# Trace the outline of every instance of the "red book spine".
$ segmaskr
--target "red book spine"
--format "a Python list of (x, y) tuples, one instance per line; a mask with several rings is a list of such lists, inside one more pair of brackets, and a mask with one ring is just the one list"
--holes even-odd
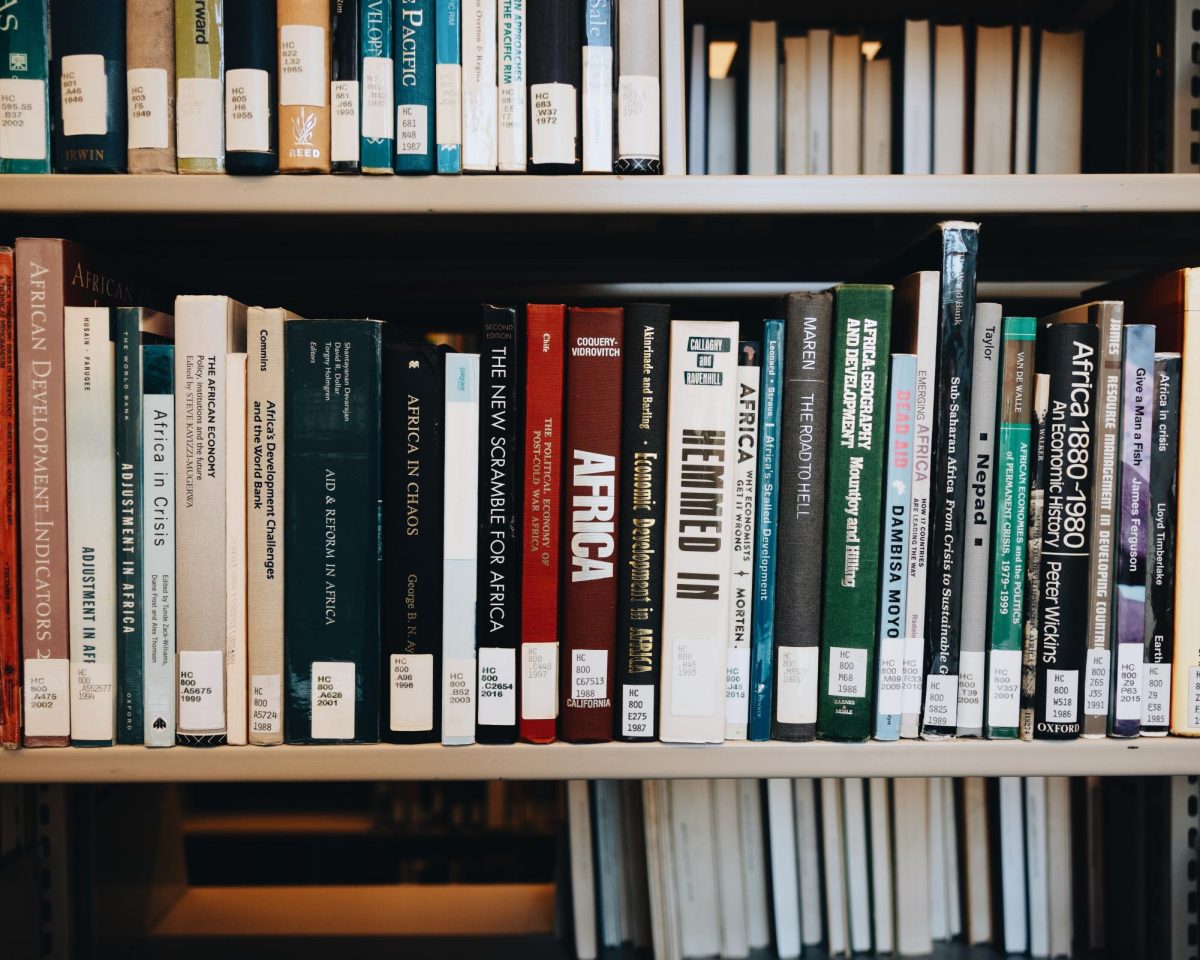
[(624, 311), (619, 308), (570, 308), (568, 326), (568, 376), (566, 414), (566, 450), (564, 486), (568, 492), (569, 511), (564, 523), (563, 610), (562, 737), (569, 742), (599, 742), (613, 739), (613, 683), (615, 667), (617, 587), (615, 574), (619, 463), (621, 442), (621, 396)]
[(21, 727), (20, 715), (21, 695), (19, 600), (17, 528), (16, 418), (14, 254), (12, 248), (0, 248), (0, 429), (3, 439), (3, 502), (0, 506), (0, 744), (9, 749), (19, 747)]
[(565, 308), (562, 304), (527, 306), (525, 457), (522, 519), (524, 523), (521, 622), (521, 707), (519, 738), (536, 744), (555, 741), (558, 706), (558, 623), (559, 521), (561, 502), (561, 439), (563, 423)]

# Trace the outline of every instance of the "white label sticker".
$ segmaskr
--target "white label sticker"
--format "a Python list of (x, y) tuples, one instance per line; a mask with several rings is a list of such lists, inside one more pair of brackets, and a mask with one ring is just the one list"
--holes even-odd
[(937, 726), (953, 728), (957, 726), (958, 686), (958, 675), (929, 674), (926, 679), (926, 690), (924, 720), (924, 726)]
[(177, 86), (176, 116), (177, 120), (177, 153), (180, 158), (217, 159), (223, 156), (223, 125), (222, 81), (218, 79), (194, 78), (179, 78)]
[(882, 716), (897, 716), (902, 712), (903, 698), (903, 660), (904, 642), (903, 638), (881, 638), (879, 649), (877, 703), (877, 713)]
[(24, 664), (24, 731), (25, 737), (52, 737), (69, 736), (71, 732), (71, 721), (68, 691), (70, 666), (68, 659), (25, 659)]
[(325, 740), (349, 740), (354, 738), (355, 708), (355, 664), (351, 662), (316, 662), (312, 663), (311, 718), (311, 738)]
[(74, 663), (72, 671), (71, 684), (72, 705), (71, 710), (71, 731), (74, 739), (88, 741), (111, 741), (114, 737), (114, 664), (93, 663), (89, 664)]
[(61, 84), (61, 118), (64, 136), (107, 134), (107, 80), (105, 70), (105, 58), (98, 54), (64, 55), (61, 60), (62, 79)]
[(525, 116), (526, 86), (522, 83), (501, 84), (498, 95), (499, 109), (498, 140), (498, 162), (501, 170), (525, 170), (527, 162), (526, 149), (526, 129)]
[[(611, 47), (585, 45), (582, 50), (583, 100), (583, 151), (585, 172), (611, 172), (613, 157), (613, 52)], [(539, 115), (535, 104), (535, 118)]]
[(226, 145), (229, 151), (267, 152), (270, 148), (270, 131), (269, 76), (266, 70), (243, 68), (228, 71), (226, 75), (225, 94)]
[(1069, 724), (1078, 722), (1077, 705), (1079, 670), (1048, 670), (1047, 675), (1047, 682), (1045, 720), (1050, 723), (1064, 723)]
[(46, 94), (45, 80), (38, 80), (9, 78), (0, 80), (0, 158), (7, 159), (45, 160), (47, 137)]
[(648, 684), (624, 685), (622, 693), (622, 735), (626, 737), (652, 738), (655, 732), (653, 706), (653, 686)]
[(530, 85), (531, 109), (531, 159), (534, 164), (574, 164), (578, 159), (576, 140), (577, 119), (576, 112), (576, 89), (572, 84), (547, 83)]
[(478, 684), (479, 697), (478, 722), (482, 725), (510, 726), (516, 724), (516, 650), (512, 648), (481, 647), (478, 652), (479, 679)]
[(866, 696), (867, 684), (867, 653), (866, 649), (831, 647), (829, 655), (828, 694), (832, 697), (845, 697), (860, 698)]
[(249, 733), (269, 736), (282, 734), (282, 678), (280, 674), (260, 674), (250, 676), (251, 701), (249, 711)]
[(169, 134), (168, 123), (168, 77), (165, 68), (131, 68), (127, 72), (127, 94), (128, 148), (165, 149), (168, 145)]
[(558, 644), (551, 642), (527, 642), (522, 644), (522, 684), (521, 689), (522, 717), (531, 720), (548, 720), (557, 718), (558, 690)]
[(1108, 676), (1109, 670), (1110, 654), (1108, 650), (1100, 649), (1089, 649), (1087, 659), (1086, 686), (1084, 697), (1084, 711), (1086, 715), (1108, 716), (1109, 682)]
[(428, 127), (428, 106), (421, 104), (402, 104), (397, 107), (396, 132), (396, 155), (427, 155), (430, 149), (427, 141)]
[(328, 78), (326, 72), (326, 57), (325, 28), (316, 25), (290, 24), (279, 27), (280, 45), (279, 70), (279, 104), (285, 106), (292, 105), (325, 106), (328, 89)]
[(437, 143), (443, 145), (461, 145), (461, 66), (457, 64), (448, 64), (438, 63), (435, 67), (435, 91), (436, 105), (435, 122)]
[(475, 657), (467, 658), (445, 658), (443, 665), (443, 691), (442, 738), (474, 739), (475, 723)]
[(570, 695), (573, 700), (603, 700), (607, 698), (607, 650), (573, 650), (571, 654), (571, 666)]
[(1188, 668), (1188, 726), (1194, 728), (1200, 728), (1200, 668), (1192, 666)]
[(983, 701), (985, 666), (985, 653), (981, 651), (960, 651), (957, 710), (957, 727), (969, 730), (982, 730), (984, 718), (983, 711)]
[(390, 689), (390, 710), (389, 729), (396, 732), (428, 731), (433, 729), (433, 654), (418, 654), (410, 655), (392, 654), (389, 663)]
[(217, 732), (225, 729), (225, 705), (224, 680), (225, 652), (221, 651), (180, 651), (178, 655), (179, 669), (179, 695), (178, 728), (182, 734), (201, 734), (208, 731)]
[(993, 649), (990, 655), (988, 689), (988, 705), (987, 722), (991, 728), (1016, 728), (1019, 724), (1020, 684), (1022, 653), (1018, 650), (1003, 650)]
[(1172, 665), (1168, 663), (1145, 664), (1143, 668), (1142, 724), (1148, 727), (1169, 727), (1169, 719)]
[(745, 726), (748, 722), (750, 651), (748, 647), (728, 648), (728, 656), (726, 680), (726, 723)]
[(780, 723), (797, 724), (815, 723), (817, 714), (819, 646), (802, 647), (782, 645), (778, 647), (776, 716)]
[(371, 140), (387, 140), (393, 138), (393, 60), (389, 57), (364, 57), (362, 64), (362, 137)]
[(906, 637), (904, 641), (902, 714), (919, 718), (921, 711), (923, 692), (924, 640), (920, 637)]
[(718, 692), (718, 665), (712, 662), (710, 652), (711, 642), (706, 640), (679, 639), (674, 642), (671, 669), (672, 686), (671, 711), (674, 716), (711, 716), (715, 711)]
[(359, 158), (359, 125), (358, 118), (359, 96), (359, 85), (357, 81), (338, 80), (331, 83), (331, 160), (337, 162), (357, 162)]
[(1142, 707), (1141, 703), (1143, 648), (1141, 643), (1118, 643), (1117, 648), (1117, 670), (1114, 708), (1117, 720), (1140, 720), (1142, 715)]
[(618, 94), (618, 155), (624, 157), (641, 157), (658, 158), (660, 154), (660, 101), (659, 78), (655, 76), (622, 75), (619, 79)]

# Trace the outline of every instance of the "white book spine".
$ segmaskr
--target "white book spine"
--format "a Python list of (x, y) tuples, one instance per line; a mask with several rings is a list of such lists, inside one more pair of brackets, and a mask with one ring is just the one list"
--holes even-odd
[(895, 944), (892, 863), (891, 804), (888, 780), (884, 778), (871, 778), (869, 783), (871, 893), (875, 953), (883, 955), (893, 953)]
[(618, 20), (619, 26), (619, 61), (617, 95), (617, 155), (620, 172), (632, 165), (634, 169), (661, 160), (661, 106), (659, 40), (659, 0), (619, 0)]
[(589, 782), (585, 780), (572, 780), (567, 782), (567, 812), (571, 873), (572, 904), (575, 940), (575, 953), (578, 960), (596, 960), (598, 954), (595, 885), (592, 846), (592, 830), (589, 800)]
[(737, 451), (734, 472), (734, 523), (733, 527), (730, 602), (731, 629), (729, 637), (726, 684), (726, 740), (743, 740), (747, 739), (752, 618), (756, 491), (757, 487), (759, 400), (761, 365), (737, 366)]
[(999, 809), (1002, 913), (1003, 919), (1003, 948), (1008, 955), (1025, 953), (1028, 944), (1024, 810), (1021, 777), (1000, 777), (999, 782)]
[(944, 800), (941, 778), (928, 778), (928, 852), (930, 899), (930, 929), (933, 940), (943, 941), (949, 938), (949, 909), (946, 897), (947, 882), (946, 875), (946, 843), (945, 839), (946, 815), (943, 810)]
[(1013, 172), (1017, 174), (1026, 174), (1030, 173), (1031, 155), (1032, 113), (1033, 96), (1032, 85), (1032, 28), (1028, 25), (1021, 25), (1019, 29), (1017, 62), (1015, 83)]
[(934, 28), (933, 112), (933, 173), (938, 174), (962, 174), (966, 172), (966, 65), (964, 28), (961, 24), (939, 25)]
[(846, 778), (842, 783), (844, 819), (846, 881), (850, 947), (853, 953), (869, 952), (872, 948), (872, 926), (866, 814), (863, 778)]
[(446, 358), (445, 463), (445, 489), (443, 615), (442, 709), (442, 742), (446, 744), (467, 744), (475, 741), (476, 658), (475, 624), (478, 488), (479, 355), (475, 354), (448, 354)]
[(973, 174), (1006, 174), (1012, 172), (1012, 157), (1013, 32), (1011, 26), (993, 27), (978, 26), (976, 30), (973, 153)]
[(748, 958), (749, 950), (745, 877), (742, 865), (742, 847), (740, 836), (739, 793), (738, 781), (729, 779), (711, 780), (714, 818), (713, 823), (714, 836), (721, 838), (716, 845), (718, 886), (721, 927), (721, 957), (726, 958)]
[(145, 743), (149, 746), (173, 746), (175, 742), (176, 718), (175, 661), (175, 571), (176, 559), (175, 510), (175, 405), (173, 392), (143, 393), (143, 479), (144, 489), (142, 522), (144, 534), (143, 584), (144, 624), (143, 654), (145, 694)]
[(1049, 174), (1080, 174), (1082, 166), (1083, 85), (1084, 79), (1084, 35), (1082, 31), (1061, 33), (1042, 30), (1041, 35), (1041, 56), (1039, 65), (1036, 107), (1034, 172)]
[(708, 172), (706, 162), (708, 138), (707, 129), (708, 55), (705, 26), (701, 23), (692, 24), (689, 65), (687, 174), (702, 175)]
[[(1069, 778), (1056, 776), (1046, 778), (1047, 824), (1047, 880), (1049, 895), (1049, 952), (1051, 957), (1066, 957), (1071, 955), (1073, 938), (1073, 903), (1071, 799)], [(1151, 864), (1150, 869), (1164, 869), (1166, 865)]]
[(1048, 861), (1047, 814), (1047, 796), (1046, 777), (1027, 777), (1025, 783), (1025, 811), (1027, 872), (1029, 915), (1029, 953), (1036, 958), (1049, 957), (1050, 933)]
[(115, 737), (116, 637), (115, 447), (113, 343), (109, 337), (109, 311), (106, 307), (64, 307), (65, 390), (68, 511), (71, 735), (74, 743), (111, 744)]
[(963, 815), (966, 865), (965, 874), (967, 882), (967, 942), (971, 944), (991, 943), (992, 937), (991, 874), (991, 866), (986, 789), (986, 780), (980, 776), (963, 778)]
[(247, 356), (243, 353), (230, 353), (227, 358), (227, 389), (226, 426), (227, 448), (226, 475), (226, 642), (226, 707), (227, 743), (241, 745), (248, 743), (247, 670), (247, 607), (246, 542), (246, 382)]
[(869, 175), (889, 175), (892, 171), (892, 62), (887, 59), (875, 59), (866, 63), (864, 71), (862, 166), (862, 173)]
[(725, 673), (729, 628), (729, 601), (732, 539), (728, 513), (733, 500), (736, 375), (737, 322), (675, 321), (671, 325), (669, 409), (667, 527), (680, 535), (668, 538), (664, 567), (663, 657), (661, 739), (667, 742), (722, 742), (725, 736)]
[(849, 950), (849, 920), (847, 911), (842, 790), (842, 781), (831, 778), (820, 780), (822, 840), (828, 952), (832, 956), (847, 954)]
[(668, 175), (682, 175), (687, 173), (686, 115), (683, 40), (684, 34), (684, 13), (682, 4), (674, 2), (661, 2), (659, 8), (660, 12), (659, 29), (662, 144), (663, 174)]
[(943, 814), (947, 820), (942, 834), (945, 847), (945, 899), (947, 906), (947, 926), (950, 938), (957, 938), (962, 932), (961, 899), (959, 881), (959, 864), (958, 837), (955, 795), (955, 779), (948, 778), (940, 778), (942, 793)]
[(906, 20), (904, 45), (903, 112), (903, 174), (927, 174), (932, 172), (932, 66), (929, 22), (924, 20)]
[(738, 780), (739, 792), (739, 815), (740, 829), (739, 836), (742, 848), (742, 864), (745, 875), (745, 888), (748, 944), (751, 950), (766, 949), (770, 943), (770, 929), (768, 906), (767, 866), (764, 857), (764, 843), (761, 799), (759, 781), (751, 779)]
[(830, 172), (835, 175), (853, 175), (861, 173), (862, 129), (862, 70), (861, 37), (854, 35), (835, 35), (832, 40), (830, 92)]
[(497, 0), (465, 0), (462, 4), (462, 109), (463, 167), (465, 171), (488, 172), (497, 169), (497, 116), (498, 104), (497, 81)]
[(794, 781), (794, 794), (801, 916), (801, 934), (804, 947), (819, 944), (824, 940), (824, 923), (821, 904), (821, 869), (818, 851), (820, 847), (817, 811), (815, 792), (816, 781), (809, 778), (801, 778)]
[(783, 163), (784, 173), (790, 175), (803, 175), (808, 173), (808, 100), (807, 90), (808, 76), (808, 37), (785, 37), (783, 41), (784, 58), (783, 81), (783, 122), (784, 136)]
[(776, 954), (781, 960), (787, 960), (801, 956), (800, 920), (797, 908), (799, 898), (796, 826), (791, 781), (783, 779), (768, 779), (767, 784), (767, 810), (770, 850), (771, 886), (774, 909)]
[(827, 30), (810, 30), (808, 34), (808, 73), (807, 88), (808, 104), (807, 115), (808, 137), (808, 151), (807, 174), (828, 174), (830, 170), (831, 106), (830, 93), (831, 71), (831, 32)]
[(616, 0), (602, 0), (584, 5), (584, 43), (582, 49), (582, 170), (586, 173), (611, 173), (613, 169), (614, 113), (613, 90), (614, 86), (613, 13)]
[(926, 955), (933, 951), (930, 923), (931, 901), (934, 895), (929, 870), (928, 810), (929, 780), (916, 778), (898, 778), (893, 781), (893, 804), (896, 880), (895, 888), (896, 946), (901, 956)]
[(773, 21), (750, 21), (749, 83), (748, 172), (752, 175), (772, 175), (778, 173), (778, 79), (777, 24)]
[(709, 104), (707, 154), (707, 173), (711, 175), (729, 175), (737, 173), (737, 116), (738, 112), (737, 77), (711, 78), (708, 82)]
[(676, 890), (678, 894), (681, 952), (683, 957), (709, 957), (719, 955), (721, 947), (720, 917), (718, 908), (717, 871), (711, 795), (709, 782), (704, 780), (673, 780), (671, 784), (671, 826)]
[(501, 172), (525, 172), (527, 168), (527, 63), (526, 0), (500, 0), (498, 39), (498, 134), (497, 141), (498, 167)]

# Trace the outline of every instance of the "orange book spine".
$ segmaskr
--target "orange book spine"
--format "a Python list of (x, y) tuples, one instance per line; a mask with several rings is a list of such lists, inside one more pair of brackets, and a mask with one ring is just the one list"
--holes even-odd
[(330, 106), (331, 15), (329, 0), (278, 0), (279, 84), (279, 169), (281, 173), (330, 173)]

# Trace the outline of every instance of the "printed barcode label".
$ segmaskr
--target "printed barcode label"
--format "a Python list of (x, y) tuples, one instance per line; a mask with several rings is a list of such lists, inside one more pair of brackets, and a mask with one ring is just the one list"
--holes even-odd
[(1089, 649), (1087, 658), (1086, 685), (1084, 696), (1084, 711), (1085, 715), (1108, 716), (1109, 683), (1108, 678), (1110, 654), (1106, 649)]
[(435, 114), (436, 140), (439, 145), (461, 145), (461, 65), (438, 63), (435, 67), (435, 92), (437, 108)]
[(580, 700), (602, 700), (607, 698), (607, 667), (608, 655), (606, 650), (574, 650), (571, 654), (571, 699)]
[(397, 106), (396, 133), (396, 155), (427, 155), (429, 151), (428, 140), (428, 106), (421, 104), (406, 104)]
[(1188, 668), (1188, 726), (1192, 728), (1200, 728), (1200, 668), (1192, 666)]
[(434, 658), (432, 654), (415, 654), (411, 655), (393, 654), (390, 658), (390, 712), (389, 729), (395, 732), (415, 732), (433, 730), (433, 670)]
[(105, 58), (98, 54), (76, 54), (61, 57), (61, 117), (63, 133), (67, 136), (86, 135), (105, 135), (107, 131), (107, 79), (105, 71)]
[(359, 94), (359, 85), (357, 81), (338, 80), (331, 83), (331, 160), (338, 162), (357, 162), (359, 158), (359, 124), (358, 120)]
[(197, 78), (179, 78), (177, 85), (176, 118), (177, 122), (177, 155), (184, 159), (216, 159), (223, 157), (223, 122), (222, 83), (220, 79)]
[(1148, 727), (1168, 727), (1169, 721), (1172, 664), (1166, 663), (1159, 664), (1144, 664), (1143, 675), (1142, 724)]
[(168, 146), (168, 118), (167, 113), (168, 91), (168, 77), (165, 68), (131, 68), (127, 72), (127, 96), (128, 148), (164, 149)]
[(1115, 713), (1118, 720), (1140, 720), (1142, 714), (1141, 699), (1143, 648), (1141, 643), (1119, 643), (1118, 647), (1117, 670), (1115, 697)]
[(750, 651), (748, 647), (728, 649), (728, 656), (726, 682), (726, 723), (745, 726), (748, 721), (748, 698)]
[(558, 644), (552, 642), (530, 643), (522, 643), (522, 685), (521, 689), (522, 717), (531, 720), (549, 720), (557, 717), (558, 687)]
[(818, 670), (819, 646), (798, 647), (781, 645), (778, 649), (776, 715), (777, 722), (791, 724), (815, 724), (817, 712)]
[(623, 157), (659, 157), (660, 107), (659, 78), (655, 76), (622, 75), (619, 79), (618, 96), (618, 154)]
[(178, 724), (180, 732), (190, 734), (223, 731), (225, 726), (224, 665), (224, 651), (180, 651), (178, 655), (179, 665), (179, 709)]
[(513, 726), (516, 722), (516, 650), (512, 648), (481, 647), (478, 652), (479, 674), (478, 690), (479, 694), (478, 723), (484, 725)]
[(264, 152), (270, 149), (269, 77), (266, 70), (241, 68), (227, 71), (225, 89), (226, 146), (229, 151), (241, 151)]
[(70, 708), (68, 695), (69, 683), (69, 660), (65, 658), (48, 659), (25, 659), (24, 664), (24, 732), (27, 737), (69, 736), (71, 732)]
[(362, 63), (363, 74), (362, 97), (362, 136), (370, 141), (393, 139), (393, 60), (389, 57), (364, 57)]
[(311, 703), (311, 735), (312, 739), (347, 740), (353, 739), (355, 731), (355, 664), (351, 662), (313, 662), (311, 673), (312, 682)]
[(534, 164), (572, 164), (577, 161), (576, 132), (577, 127), (576, 110), (576, 89), (573, 84), (553, 83), (530, 85), (531, 107), (531, 159)]
[(72, 673), (71, 735), (74, 739), (88, 741), (112, 741), (114, 734), (114, 670), (112, 664), (92, 663), (74, 663)]
[(250, 679), (251, 685), (250, 721), (249, 730), (251, 734), (277, 735), (282, 733), (282, 678), (278, 673), (268, 675), (252, 675)]
[(716, 667), (710, 655), (710, 642), (705, 640), (677, 639), (672, 649), (671, 678), (672, 682), (671, 713), (677, 716), (711, 716), (715, 713), (718, 680)]
[(985, 666), (985, 654), (981, 651), (961, 651), (960, 656), (958, 680), (957, 727), (970, 730), (983, 730), (983, 685)]
[(622, 700), (622, 735), (626, 737), (651, 738), (654, 736), (653, 691), (653, 686), (648, 685), (624, 685)]
[(1020, 679), (1022, 653), (1017, 650), (1002, 650), (992, 649), (990, 656), (988, 691), (988, 725), (993, 728), (1017, 728), (1019, 721)]
[(832, 697), (845, 697), (860, 698), (866, 696), (867, 682), (867, 653), (866, 649), (834, 647), (829, 652), (828, 695)]
[(879, 656), (877, 713), (883, 716), (894, 716), (901, 714), (903, 702), (903, 668), (904, 642), (903, 638), (884, 638), (880, 641)]
[(1074, 723), (1078, 721), (1077, 706), (1078, 682), (1078, 670), (1048, 670), (1047, 675), (1046, 705), (1045, 720), (1051, 723)]
[(958, 685), (958, 675), (931, 674), (927, 676), (924, 715), (924, 726), (956, 727), (957, 723)]
[(326, 105), (327, 90), (325, 29), (320, 26), (300, 24), (287, 24), (279, 27), (280, 46), (279, 67), (279, 102), (281, 106), (301, 105), (322, 107)]
[(904, 642), (903, 681), (903, 693), (902, 714), (919, 717), (921, 712), (923, 689), (923, 675), (924, 641), (923, 637), (905, 637)]
[(443, 689), (442, 738), (468, 738), (473, 741), (475, 728), (475, 658), (446, 658), (443, 664), (444, 678)]
[(44, 80), (19, 79), (0, 79), (0, 101), (3, 105), (3, 121), (0, 125), (0, 158), (11, 159), (45, 160), (47, 147), (46, 87)]

